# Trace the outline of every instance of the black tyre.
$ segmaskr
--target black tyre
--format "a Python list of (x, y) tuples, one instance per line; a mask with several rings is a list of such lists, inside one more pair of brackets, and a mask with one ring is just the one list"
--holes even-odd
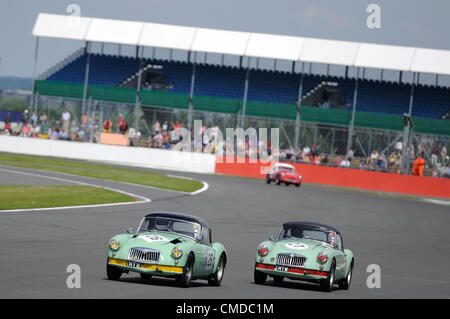
[(284, 279), (284, 277), (282, 276), (273, 276), (273, 281), (274, 279), (275, 283), (282, 283)]
[(266, 274), (255, 269), (254, 272), (254, 282), (257, 284), (264, 284), (267, 278), (267, 274)]
[(280, 178), (278, 175), (276, 178), (276, 184), (279, 185), (281, 184)]
[(299, 184), (295, 184), (296, 187), (300, 187), (300, 182)]
[(218, 263), (218, 265), (216, 271), (212, 277), (208, 279), (208, 284), (212, 286), (220, 286), (224, 275), (225, 267), (225, 258), (223, 254), (222, 254)]
[(194, 262), (194, 258), (192, 254), (190, 254), (183, 269), (183, 273), (177, 279), (178, 282), (181, 287), (188, 288), (190, 285), (192, 278)]
[(349, 272), (344, 280), (339, 283), (339, 288), (342, 289), (348, 290), (350, 286), (353, 275), (353, 271), (354, 261), (352, 260), (350, 267)]
[(140, 276), (142, 280), (147, 282), (151, 280), (152, 276), (152, 275), (140, 273)]
[(266, 183), (269, 184), (271, 183), (271, 180), (269, 176), (267, 174), (266, 177)]
[(285, 185), (288, 186), (291, 184), (286, 182)]
[(123, 271), (122, 269), (112, 266), (108, 264), (107, 263), (106, 268), (107, 276), (109, 280), (115, 280), (115, 281), (119, 280)]
[(335, 277), (335, 261), (333, 260), (330, 270), (326, 279), (321, 280), (320, 285), (322, 290), (326, 292), (330, 292), (332, 291)]

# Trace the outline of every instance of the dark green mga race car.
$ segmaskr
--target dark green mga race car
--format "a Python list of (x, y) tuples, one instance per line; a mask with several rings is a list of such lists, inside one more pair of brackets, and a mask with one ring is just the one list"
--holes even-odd
[(117, 281), (123, 273), (138, 272), (143, 280), (150, 280), (152, 276), (160, 276), (176, 278), (181, 287), (189, 287), (191, 280), (204, 279), (211, 285), (220, 286), (222, 281), (227, 260), (226, 248), (221, 243), (212, 243), (211, 230), (205, 220), (198, 217), (180, 213), (154, 212), (144, 217), (135, 233), (129, 228), (128, 233), (115, 236), (109, 241), (106, 270), (108, 279)]
[(284, 278), (320, 283), (322, 290), (329, 292), (333, 289), (333, 285), (337, 283), (341, 289), (349, 289), (354, 266), (354, 255), (349, 249), (344, 249), (341, 233), (333, 227), (317, 223), (305, 222), (289, 222), (283, 224), (277, 237), (271, 236), (269, 241), (262, 242), (257, 249), (254, 273), (254, 281), (258, 284), (264, 284), (268, 276), (272, 276), (275, 282), (282, 282)]

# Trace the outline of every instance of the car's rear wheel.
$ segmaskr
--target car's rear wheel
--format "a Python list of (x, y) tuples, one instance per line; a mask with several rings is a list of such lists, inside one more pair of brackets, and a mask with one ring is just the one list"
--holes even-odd
[(192, 254), (190, 254), (187, 259), (186, 263), (183, 269), (183, 273), (177, 279), (178, 282), (181, 287), (188, 288), (190, 285), (192, 278), (194, 262), (194, 258)]
[(335, 261), (333, 260), (330, 270), (326, 279), (321, 280), (320, 284), (323, 291), (327, 292), (331, 292), (333, 287), (335, 276)]
[(271, 183), (271, 180), (269, 176), (267, 174), (266, 179), (266, 183), (269, 184)]
[(276, 179), (276, 184), (279, 185), (281, 184), (281, 181), (279, 176), (277, 176)]
[(257, 284), (264, 284), (267, 278), (267, 274), (264, 273), (255, 269), (254, 272), (254, 282)]
[(284, 277), (282, 276), (273, 276), (273, 280), (277, 283), (282, 283), (284, 279)]
[(352, 260), (349, 271), (346, 277), (339, 285), (340, 288), (343, 289), (348, 290), (350, 286), (352, 278), (353, 270), (354, 263), (353, 260)]
[(225, 269), (225, 258), (223, 254), (222, 254), (218, 263), (218, 265), (216, 271), (212, 277), (208, 279), (208, 284), (212, 286), (220, 286), (222, 281)]
[(300, 183), (294, 185), (297, 187), (300, 187)]
[(123, 270), (117, 267), (112, 266), (108, 264), (107, 263), (106, 268), (107, 276), (109, 280), (115, 280), (115, 281), (119, 280), (123, 271)]
[(147, 282), (151, 280), (152, 276), (153, 275), (145, 274), (141, 273), (140, 276), (142, 280)]

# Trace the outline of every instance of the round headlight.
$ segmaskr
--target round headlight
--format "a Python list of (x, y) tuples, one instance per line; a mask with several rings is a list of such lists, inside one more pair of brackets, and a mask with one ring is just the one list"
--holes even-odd
[(264, 244), (263, 244), (259, 246), (257, 252), (258, 250), (258, 255), (260, 255), (262, 257), (266, 256), (269, 252), (269, 251), (268, 247)]
[(171, 254), (173, 258), (178, 259), (182, 257), (184, 253), (182, 249), (179, 247), (174, 247), (172, 250)]
[(321, 265), (325, 264), (328, 260), (329, 259), (327, 255), (326, 256), (325, 252), (322, 252), (317, 255), (317, 262), (321, 264)]
[(113, 239), (109, 242), (109, 246), (111, 250), (116, 251), (120, 248), (120, 241), (116, 239)]

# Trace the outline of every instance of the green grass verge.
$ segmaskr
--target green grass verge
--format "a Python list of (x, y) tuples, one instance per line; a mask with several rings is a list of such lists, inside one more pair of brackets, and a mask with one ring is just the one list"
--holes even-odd
[(2, 186), (0, 188), (0, 210), (40, 208), (54, 207), (71, 206), (88, 205), (125, 202), (135, 201), (135, 198), (109, 190), (90, 186)]
[(83, 161), (26, 155), (13, 154), (0, 152), (0, 164), (11, 166), (50, 171), (57, 172), (66, 173), (83, 176), (137, 184), (178, 191), (187, 192), (192, 192), (200, 189), (204, 186), (200, 181), (171, 177), (159, 173), (142, 170), (117, 167), (104, 164), (100, 164)]

